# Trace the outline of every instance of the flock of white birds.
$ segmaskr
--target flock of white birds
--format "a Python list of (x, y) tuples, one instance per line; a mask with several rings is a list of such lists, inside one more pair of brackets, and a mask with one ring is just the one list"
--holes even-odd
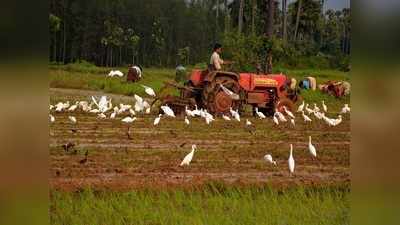
[[(68, 112), (73, 112), (77, 110), (88, 113), (96, 114), (99, 120), (110, 119), (116, 119), (116, 115), (125, 115), (120, 121), (127, 124), (133, 123), (137, 119), (136, 116), (139, 113), (151, 114), (151, 105), (141, 97), (135, 94), (134, 97), (135, 101), (135, 105), (121, 104), (113, 107), (112, 100), (106, 96), (102, 96), (99, 100), (92, 96), (91, 102), (85, 101), (78, 101), (71, 105), (69, 101), (65, 102), (58, 102), (57, 104), (49, 106), (49, 110), (57, 113)], [(328, 126), (338, 126), (342, 121), (342, 114), (350, 113), (350, 108), (348, 104), (345, 104), (337, 118), (329, 118), (324, 114), (328, 112), (328, 108), (322, 100), (322, 110), (314, 103), (313, 108), (309, 108), (309, 104), (304, 102), (297, 108), (297, 113), (300, 113), (305, 123), (309, 123), (313, 121), (310, 117), (312, 115), (319, 120), (323, 120)], [(190, 125), (189, 118), (198, 117), (203, 118), (206, 124), (210, 124), (215, 120), (214, 116), (205, 109), (198, 109), (197, 104), (194, 110), (190, 110), (186, 105), (185, 111), (184, 124)], [(293, 127), (295, 124), (295, 115), (285, 107), (283, 107), (286, 117), (283, 113), (276, 111), (272, 118), (273, 122), (277, 125), (288, 122), (288, 118)], [(160, 123), (162, 117), (176, 117), (174, 112), (167, 104), (160, 107), (164, 114), (159, 114), (154, 120), (153, 125), (156, 126)], [(222, 119), (226, 121), (235, 120), (239, 122), (241, 121), (240, 115), (238, 111), (231, 108), (230, 113), (226, 115), (222, 115)], [(192, 149), (190, 153), (185, 156), (180, 166), (189, 166), (193, 158), (195, 150), (197, 149), (197, 145), (192, 145)], [(295, 162), (293, 155), (293, 145), (290, 143), (290, 152), (288, 162), (289, 173), (294, 174)], [(316, 147), (311, 143), (311, 136), (309, 136), (309, 141), (308, 145), (309, 151), (312, 157), (317, 157)], [(152, 97), (156, 97), (156, 94), (152, 88), (142, 84), (146, 94)], [(269, 153), (263, 157), (266, 161), (276, 166), (277, 164)], [(256, 116), (261, 120), (268, 119), (265, 115), (256, 108)], [(68, 116), (70, 122), (74, 124), (78, 122), (75, 116)], [(55, 117), (49, 113), (51, 123), (55, 122)], [(246, 126), (252, 126), (252, 123), (246, 118)], [(225, 92), (230, 91), (227, 88)], [(109, 113), (108, 117), (105, 113)]]

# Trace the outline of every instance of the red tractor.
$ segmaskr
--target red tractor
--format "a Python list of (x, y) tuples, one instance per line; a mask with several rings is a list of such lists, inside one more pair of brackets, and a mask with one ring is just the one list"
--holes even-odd
[[(253, 106), (253, 114), (255, 108), (258, 107), (258, 110), (266, 115), (273, 115), (276, 109), (283, 112), (283, 106), (286, 106), (288, 110), (293, 111), (293, 106), (298, 98), (297, 92), (288, 88), (288, 77), (282, 74), (271, 74), (267, 75), (250, 73), (239, 73), (223, 71), (193, 70), (188, 81), (186, 81), (184, 87), (178, 87), (181, 91), (180, 97), (173, 97), (169, 96), (163, 100), (163, 104), (169, 104), (178, 113), (182, 112), (183, 106), (187, 105), (192, 106), (196, 104), (201, 108), (207, 109), (209, 113), (218, 114), (223, 114), (229, 112), (230, 108), (242, 111), (244, 105), (249, 105)], [(220, 84), (239, 96), (237, 100), (232, 99), (222, 88)]]

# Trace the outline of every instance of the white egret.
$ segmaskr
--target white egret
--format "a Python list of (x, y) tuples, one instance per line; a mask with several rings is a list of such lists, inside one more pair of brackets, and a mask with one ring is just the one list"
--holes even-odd
[(199, 110), (198, 109), (197, 105), (195, 105), (195, 110), (192, 111), (193, 115), (196, 116), (200, 116), (201, 111)]
[(131, 116), (135, 116), (136, 114), (134, 110), (133, 109), (129, 109), (129, 112)]
[(134, 107), (134, 108), (136, 112), (140, 112), (143, 111), (144, 107), (143, 102), (139, 101), (136, 101)]
[(163, 106), (161, 106), (161, 108), (166, 115), (172, 117), (176, 117), (172, 109), (167, 105)]
[(149, 95), (153, 97), (156, 97), (156, 95), (153, 89), (150, 87), (144, 85), (140, 85), (145, 89), (145, 92)]
[(283, 114), (281, 112), (277, 111), (276, 110), (275, 115), (277, 115), (280, 121), (283, 122), (287, 122), (287, 120)]
[(314, 107), (313, 111), (315, 112), (319, 112), (320, 110), (320, 108), (316, 105), (318, 104), (314, 103)]
[(100, 110), (98, 109), (93, 109), (88, 112), (92, 113), (96, 113), (94, 114), (100, 113)]
[(190, 153), (186, 155), (180, 165), (181, 166), (185, 166), (186, 164), (188, 167), (193, 158), (195, 150), (197, 149), (197, 146), (196, 145), (192, 145), (192, 149)]
[(299, 112), (303, 111), (305, 103), (304, 100), (302, 103), (298, 108), (297, 112)]
[(63, 111), (65, 107), (64, 108), (64, 103), (60, 102), (56, 104), (55, 107), (56, 107), (55, 111), (58, 112), (62, 112)]
[(235, 120), (238, 120), (236, 121), (240, 122), (240, 116), (238, 112), (236, 112), (234, 116)]
[(311, 136), (309, 136), (309, 142), (308, 146), (310, 154), (315, 157), (317, 157), (316, 149), (315, 147), (311, 142)]
[(222, 118), (227, 121), (231, 121), (231, 118), (225, 115), (222, 115)]
[(189, 118), (188, 120), (187, 116), (185, 116), (185, 124), (189, 125), (190, 123)]
[(134, 118), (128, 116), (128, 117), (123, 118), (121, 121), (125, 123), (131, 123), (136, 120), (136, 117), (132, 117)]
[(290, 174), (293, 174), (295, 169), (295, 161), (293, 157), (293, 146), (294, 145), (290, 144), (290, 155), (288, 161), (288, 165)]
[(257, 108), (256, 106), (255, 111), (257, 115), (260, 119), (265, 119), (266, 117), (263, 113), (258, 111), (258, 106)]
[(322, 105), (324, 112), (327, 112), (327, 107), (324, 102), (324, 100), (322, 100)]
[(292, 119), (290, 121), (293, 126), (295, 126), (295, 121), (296, 120)]
[(134, 97), (137, 102), (143, 102), (143, 98), (135, 94)]
[(76, 123), (77, 121), (77, 120), (74, 116), (70, 116), (68, 117), (69, 119), (72, 123)]
[(159, 114), (158, 117), (156, 117), (153, 123), (154, 126), (158, 125), (161, 119), (162, 114)]
[(283, 107), (283, 108), (286, 114), (293, 119), (295, 118), (295, 117), (291, 111), (286, 108), (288, 107), (284, 106)]
[(347, 105), (349, 104), (345, 104), (341, 111), (341, 114), (345, 114), (351, 111), (349, 106)]
[(302, 115), (304, 120), (304, 122), (311, 122), (312, 121), (308, 116), (304, 114), (304, 111), (302, 111)]
[(221, 84), (220, 85), (220, 86), (225, 93), (232, 99), (234, 100), (238, 100), (240, 99), (239, 95), (233, 92)]
[(246, 126), (251, 126), (252, 124), (247, 118), (246, 121)]
[(236, 111), (233, 110), (231, 106), (230, 108), (230, 112), (232, 117), (234, 117), (234, 116), (236, 112)]
[(342, 121), (342, 115), (338, 115), (338, 119), (332, 119), (334, 124), (334, 126), (335, 126), (339, 125)]
[(55, 122), (55, 117), (54, 116), (50, 114), (49, 117), (50, 117), (50, 121), (51, 123)]
[(318, 112), (314, 112), (314, 116), (318, 119), (321, 120), (322, 118), (323, 113)]
[(70, 104), (70, 102), (68, 101), (65, 103), (63, 103), (63, 108), (65, 109), (69, 108)]
[(108, 75), (109, 77), (120, 76), (118, 77), (123, 77), (124, 75), (121, 71), (117, 70), (113, 71), (115, 70), (111, 70), (109, 74)]
[(150, 114), (151, 112), (151, 108), (146, 108), (145, 112), (146, 114)]
[(322, 119), (330, 126), (335, 126), (335, 122), (334, 119), (328, 118), (327, 115), (326, 117), (324, 113), (320, 114), (322, 115)]
[(276, 114), (274, 114), (273, 118), (273, 122), (277, 125), (279, 125), (279, 121), (277, 117), (276, 118)]
[(116, 112), (114, 112), (110, 115), (110, 119), (114, 119), (116, 116)]
[(313, 110), (308, 107), (309, 105), (310, 104), (306, 104), (305, 109), (308, 114), (310, 114), (314, 112)]
[(185, 111), (186, 115), (190, 117), (194, 117), (195, 116), (193, 112), (194, 111), (189, 110), (187, 104), (185, 107)]
[(78, 106), (78, 104), (75, 104), (71, 106), (68, 108), (68, 111), (72, 112), (76, 110)]
[(268, 154), (264, 156), (264, 160), (265, 160), (270, 163), (275, 165), (276, 166), (277, 165), (276, 160), (275, 162), (270, 154)]
[(99, 119), (103, 119), (107, 118), (105, 114), (103, 113), (99, 113), (101, 114), (98, 114), (97, 118)]

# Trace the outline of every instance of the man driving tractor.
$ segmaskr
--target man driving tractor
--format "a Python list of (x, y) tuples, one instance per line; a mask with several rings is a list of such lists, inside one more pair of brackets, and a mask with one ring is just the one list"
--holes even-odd
[(221, 70), (222, 67), (220, 66), (223, 65), (232, 64), (232, 62), (222, 60), (220, 56), (220, 55), (222, 52), (222, 45), (218, 43), (217, 43), (214, 45), (213, 52), (210, 58), (210, 62), (208, 67), (209, 71)]

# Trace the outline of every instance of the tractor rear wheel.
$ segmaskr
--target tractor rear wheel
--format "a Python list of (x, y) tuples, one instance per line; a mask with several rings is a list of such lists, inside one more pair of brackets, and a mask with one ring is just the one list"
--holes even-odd
[(240, 90), (240, 86), (238, 82), (230, 77), (225, 76), (221, 76), (215, 78), (212, 82), (208, 83), (204, 88), (202, 98), (203, 96), (203, 102), (207, 109), (211, 113), (224, 113), (229, 112), (230, 108), (237, 109), (240, 105), (240, 101), (234, 100), (225, 93), (222, 89), (219, 84), (221, 84), (233, 92), (239, 94)]

